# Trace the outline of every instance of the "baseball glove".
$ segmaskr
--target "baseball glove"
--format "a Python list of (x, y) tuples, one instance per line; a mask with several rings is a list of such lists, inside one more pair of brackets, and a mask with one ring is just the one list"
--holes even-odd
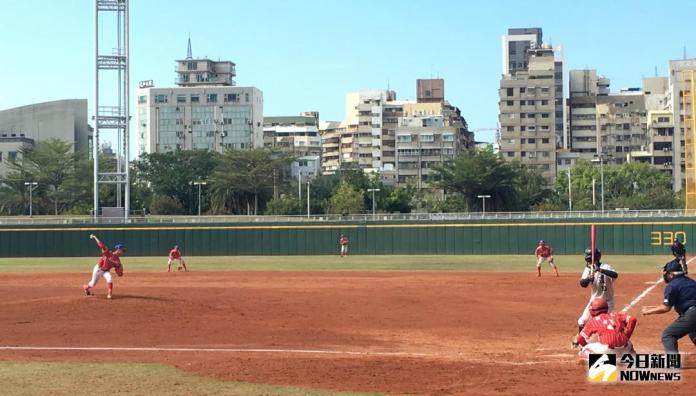
[(116, 274), (120, 277), (123, 276), (123, 267), (117, 267), (115, 270)]

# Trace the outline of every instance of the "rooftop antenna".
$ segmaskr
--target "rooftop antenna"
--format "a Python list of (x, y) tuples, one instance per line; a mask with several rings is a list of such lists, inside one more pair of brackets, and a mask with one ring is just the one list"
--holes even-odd
[(190, 34), (189, 32), (188, 42), (187, 53), (187, 58), (185, 59), (192, 59), (192, 52), (191, 43)]
[(658, 77), (658, 70), (657, 66), (655, 66), (654, 71), (654, 77)]
[(683, 49), (683, 59), (686, 60), (687, 58), (686, 44), (685, 46), (684, 44)]

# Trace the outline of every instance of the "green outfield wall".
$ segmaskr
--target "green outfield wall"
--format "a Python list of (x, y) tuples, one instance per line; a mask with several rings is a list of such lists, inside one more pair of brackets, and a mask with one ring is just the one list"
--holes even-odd
[(681, 238), (689, 249), (690, 238), (696, 231), (695, 219), (667, 219), (594, 221), (528, 221), (443, 222), (431, 221), (414, 222), (278, 223), (233, 223), (146, 225), (44, 226), (0, 226), (0, 257), (69, 257), (92, 256), (99, 254), (88, 235), (95, 232), (109, 246), (119, 242), (127, 244), (129, 256), (162, 256), (173, 244), (180, 244), (185, 255), (317, 255), (337, 253), (339, 236), (343, 233), (350, 237), (350, 253), (375, 255), (442, 254), (532, 254), (539, 239), (547, 240), (557, 254), (578, 254), (589, 245), (590, 225), (596, 223), (598, 235), (597, 246), (607, 254), (666, 254), (674, 236)]

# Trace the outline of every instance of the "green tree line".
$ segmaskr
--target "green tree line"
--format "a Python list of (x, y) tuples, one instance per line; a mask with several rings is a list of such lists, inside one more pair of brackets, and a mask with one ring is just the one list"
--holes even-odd
[[(505, 160), (490, 147), (485, 149), (466, 151), (454, 159), (434, 167), (429, 179), (429, 188), (417, 189), (415, 182), (400, 186), (388, 186), (383, 183), (379, 174), (368, 174), (356, 169), (341, 170), (331, 175), (320, 175), (312, 179), (309, 186), (309, 205), (312, 214), (347, 214), (370, 213), (373, 206), (373, 188), (375, 210), (382, 213), (435, 212), (470, 212), (483, 210), (480, 195), (490, 195), (486, 202), (486, 211), (567, 210), (569, 201), (567, 173), (559, 173), (554, 186), (548, 186), (538, 170)], [(198, 213), (199, 197), (202, 212), (206, 214), (269, 215), (299, 215), (307, 213), (307, 183), (298, 186), (298, 181), (289, 175), (289, 165), (294, 158), (286, 154), (263, 149), (245, 150), (229, 150), (222, 154), (202, 150), (144, 154), (130, 164), (131, 182), (131, 208), (159, 215), (192, 215)], [(70, 144), (54, 139), (29, 147), (23, 147), (16, 159), (7, 160), (7, 173), (0, 181), (0, 215), (28, 214), (29, 182), (39, 183), (32, 193), (34, 215), (89, 214), (93, 204), (92, 162), (72, 153)], [(679, 207), (682, 201), (672, 192), (670, 176), (645, 163), (628, 163), (620, 165), (604, 165), (605, 208), (666, 209)], [(570, 170), (573, 210), (599, 210), (600, 168), (586, 161), (580, 161)], [(114, 186), (101, 186), (100, 191), (100, 206), (116, 206), (116, 195)], [(100, 169), (115, 170), (115, 159), (100, 157)], [(593, 203), (592, 184), (594, 179), (596, 195)], [(206, 183), (199, 187), (194, 182)]]

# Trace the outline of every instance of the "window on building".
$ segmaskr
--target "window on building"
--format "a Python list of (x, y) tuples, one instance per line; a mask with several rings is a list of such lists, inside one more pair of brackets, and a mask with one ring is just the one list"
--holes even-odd
[(520, 155), (521, 155), (522, 158), (526, 157), (526, 153), (525, 151), (521, 151)]
[(549, 142), (549, 138), (542, 138), (542, 144), (548, 144)]
[(2, 161), (2, 157), (3, 159), (2, 154), (4, 153), (0, 152), (0, 164)]
[(207, 103), (217, 103), (218, 99), (218, 98), (217, 94), (213, 94), (215, 93), (211, 94), (208, 94), (207, 97)]
[(506, 101), (506, 105), (508, 106), (512, 106), (514, 105), (514, 101), (508, 100), (510, 101)]
[(513, 90), (513, 88), (507, 88), (506, 93), (507, 97), (512, 96), (514, 95)]
[(541, 100), (541, 105), (548, 105), (548, 100)]
[(249, 93), (245, 93), (245, 102), (248, 103), (249, 103)]
[(526, 89), (523, 87), (519, 88), (519, 90), (520, 94), (525, 93)]
[(422, 134), (421, 136), (420, 134), (419, 140), (422, 142), (433, 142), (434, 140), (434, 135), (430, 134)]
[(507, 156), (510, 157), (514, 157), (514, 152), (507, 152)]
[(13, 151), (9, 151), (8, 154), (8, 160), (12, 161), (17, 159), (17, 152)]
[(238, 94), (234, 93), (227, 93), (229, 94), (224, 94), (224, 102), (235, 103), (239, 101), (239, 99)]
[(549, 93), (550, 89), (547, 87), (542, 87), (541, 90), (542, 93)]
[(411, 136), (412, 135), (404, 134), (402, 135), (398, 135), (397, 137), (397, 141), (403, 143), (407, 143), (412, 141)]
[(527, 139), (525, 138), (521, 138), (520, 141), (521, 144), (525, 144)]
[(199, 103), (200, 101), (200, 95), (196, 94), (192, 94), (190, 98), (192, 103)]
[(525, 113), (520, 113), (520, 118), (526, 118), (527, 116), (527, 114)]
[(535, 138), (529, 138), (528, 141), (529, 144), (534, 144), (535, 142)]
[(543, 151), (542, 153), (541, 151), (542, 157), (549, 157), (550, 155), (551, 154), (547, 151)]
[(509, 132), (514, 132), (514, 126), (508, 126), (507, 125), (506, 130)]
[(454, 141), (454, 135), (450, 133), (447, 133), (442, 135), (442, 140), (445, 141)]
[(167, 95), (156, 95), (155, 98), (155, 103), (168, 103), (168, 100)]
[(138, 104), (143, 104), (147, 103), (147, 96), (145, 95), (141, 95), (143, 96), (138, 96)]
[(522, 132), (526, 131), (526, 126), (520, 126), (520, 131)]
[(549, 118), (549, 113), (542, 113), (541, 116), (543, 118)]
[(177, 103), (186, 103), (186, 95), (177, 95)]

